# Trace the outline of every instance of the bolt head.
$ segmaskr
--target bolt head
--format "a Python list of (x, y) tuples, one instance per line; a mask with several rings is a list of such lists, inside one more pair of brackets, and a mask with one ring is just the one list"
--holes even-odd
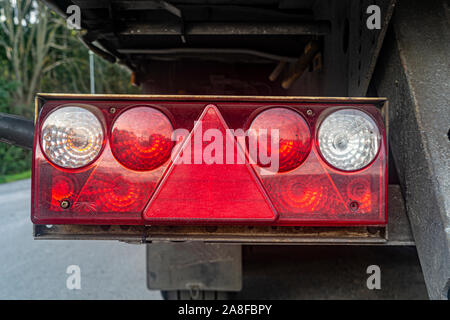
[(70, 202), (67, 200), (62, 200), (60, 203), (60, 207), (64, 209), (66, 209), (70, 207)]
[(357, 211), (359, 208), (359, 203), (357, 201), (354, 201), (350, 202), (349, 206), (351, 211)]

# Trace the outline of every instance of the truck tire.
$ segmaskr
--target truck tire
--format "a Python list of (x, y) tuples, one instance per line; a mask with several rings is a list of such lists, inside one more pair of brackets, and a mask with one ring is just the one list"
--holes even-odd
[(210, 291), (200, 290), (195, 293), (191, 291), (187, 290), (171, 290), (169, 291), (161, 291), (161, 294), (164, 300), (229, 300), (230, 296), (229, 292), (221, 291)]

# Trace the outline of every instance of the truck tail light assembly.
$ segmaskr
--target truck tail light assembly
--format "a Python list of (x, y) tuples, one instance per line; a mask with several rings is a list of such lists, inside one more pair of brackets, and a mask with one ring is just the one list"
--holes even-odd
[(381, 99), (358, 99), (279, 97), (175, 96), (60, 96), (42, 102), (36, 120), (32, 183), (32, 222), (41, 224), (206, 225), (215, 225), (330, 226), (381, 225), (386, 223), (387, 163), (385, 128), (380, 106), (385, 102)]

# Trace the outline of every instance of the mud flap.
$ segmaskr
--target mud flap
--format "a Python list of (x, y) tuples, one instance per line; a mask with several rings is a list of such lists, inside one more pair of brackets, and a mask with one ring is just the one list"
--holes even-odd
[(219, 244), (212, 244), (200, 242), (184, 242), (180, 243), (168, 242), (154, 242), (147, 245), (147, 285), (150, 290), (188, 290), (194, 293), (197, 291), (239, 291), (242, 287), (242, 250), (241, 245)]

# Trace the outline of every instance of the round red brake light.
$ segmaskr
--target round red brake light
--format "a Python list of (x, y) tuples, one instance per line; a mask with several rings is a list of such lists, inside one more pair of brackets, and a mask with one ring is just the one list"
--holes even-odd
[[(272, 108), (262, 112), (251, 122), (249, 133), (249, 139), (253, 135), (256, 140), (258, 150), (256, 163), (262, 167), (270, 167), (270, 164), (266, 164), (261, 161), (261, 154), (271, 157), (272, 153), (278, 150), (272, 150), (272, 142), (276, 137), (273, 130), (278, 130), (279, 148), (278, 146), (279, 164), (278, 172), (284, 172), (292, 170), (298, 167), (305, 160), (309, 153), (311, 144), (311, 136), (308, 124), (301, 115), (294, 111), (286, 108)], [(253, 148), (250, 144), (248, 148)], [(250, 149), (250, 155), (252, 154)]]
[(128, 168), (139, 171), (146, 171), (156, 169), (167, 161), (170, 157), (173, 145), (171, 138), (173, 130), (172, 125), (167, 116), (157, 109), (150, 107), (136, 107), (126, 111), (120, 115), (113, 125), (111, 139), (111, 150), (116, 159), (122, 164)]

